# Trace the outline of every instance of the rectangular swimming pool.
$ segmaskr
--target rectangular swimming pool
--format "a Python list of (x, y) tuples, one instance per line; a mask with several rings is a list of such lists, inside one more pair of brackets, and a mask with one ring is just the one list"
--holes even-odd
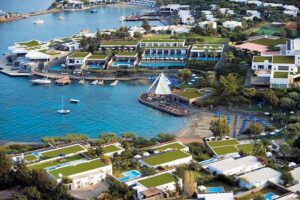
[(154, 62), (141, 62), (140, 65), (140, 67), (144, 67), (149, 68), (154, 67), (152, 68), (158, 67), (156, 68), (163, 67), (184, 67), (185, 65), (185, 63), (181, 62), (156, 62), (158, 63)]
[(224, 188), (222, 187), (207, 187), (207, 193), (220, 193), (224, 192)]
[(141, 176), (141, 173), (136, 170), (133, 170), (129, 171), (122, 173), (124, 177), (120, 178), (119, 180), (120, 182), (124, 182), (137, 178)]

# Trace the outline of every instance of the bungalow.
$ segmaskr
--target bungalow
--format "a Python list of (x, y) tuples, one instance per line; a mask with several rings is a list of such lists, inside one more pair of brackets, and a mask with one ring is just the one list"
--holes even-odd
[(66, 62), (67, 67), (72, 69), (76, 68), (80, 68), (81, 66), (85, 65), (85, 62), (87, 59), (91, 54), (90, 52), (75, 52), (70, 55), (68, 57), (67, 55)]
[(224, 21), (222, 25), (226, 28), (232, 29), (232, 30), (236, 28), (237, 27), (242, 27), (242, 22), (234, 21)]
[(263, 167), (264, 166), (256, 157), (252, 156), (247, 156), (239, 159), (227, 158), (226, 159), (211, 163), (205, 166), (205, 169), (211, 172), (216, 174), (231, 175), (236, 175), (249, 172)]
[(209, 61), (220, 60), (221, 58), (224, 47), (224, 45), (220, 44), (194, 44), (190, 52), (190, 59), (193, 60), (202, 60)]
[(107, 55), (99, 54), (91, 54), (91, 55), (87, 57), (85, 63), (88, 69), (105, 69), (107, 63), (109, 58)]
[(217, 22), (213, 21), (201, 21), (203, 22), (199, 22), (199, 26), (202, 28), (205, 28), (206, 26), (210, 26), (211, 28), (216, 29), (217, 27)]
[(136, 52), (138, 48), (138, 42), (136, 41), (105, 41), (100, 44), (99, 50), (102, 51), (125, 51)]
[(73, 0), (69, 0), (65, 6), (64, 7), (65, 11), (66, 10), (82, 9), (84, 7), (84, 3), (81, 1)]
[(281, 173), (273, 169), (267, 167), (251, 172), (247, 173), (243, 175), (239, 176), (239, 186), (245, 188), (250, 189), (254, 187), (262, 187), (266, 186), (267, 182), (272, 182), (276, 184), (280, 183), (281, 181)]
[(68, 184), (67, 183), (69, 191), (70, 190), (74, 190), (91, 186), (101, 182), (105, 180), (107, 176), (108, 175), (112, 175), (112, 166), (111, 164), (102, 162), (100, 159), (95, 159), (91, 160), (74, 163), (60, 167), (52, 167), (50, 171), (48, 168), (48, 174), (50, 179), (58, 183), (60, 183), (61, 182), (63, 178), (67, 178), (71, 180), (72, 182)]
[(79, 49), (80, 47), (80, 43), (77, 39), (73, 38), (64, 38), (60, 39), (55, 39), (50, 41), (49, 47), (57, 50), (68, 51), (74, 51)]
[(135, 52), (119, 52), (119, 53), (115, 55), (113, 59), (113, 64), (112, 62), (111, 67), (115, 68), (122, 69), (134, 68), (136, 64), (138, 57), (137, 53)]
[(144, 177), (130, 182), (126, 183), (128, 185), (133, 186), (133, 188), (136, 192), (136, 198), (139, 199), (151, 199), (152, 196), (155, 196), (156, 198), (160, 197), (160, 199), (163, 195), (161, 194), (164, 193), (176, 191), (175, 183), (177, 179), (177, 181), (180, 187), (182, 187), (182, 180), (174, 175), (168, 172), (166, 173), (162, 173), (151, 176)]
[(232, 15), (234, 15), (234, 11), (228, 8), (220, 8), (219, 10), (221, 14)]

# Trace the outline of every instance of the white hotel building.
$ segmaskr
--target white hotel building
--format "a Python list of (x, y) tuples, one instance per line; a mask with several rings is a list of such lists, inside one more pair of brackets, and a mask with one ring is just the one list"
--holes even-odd
[(283, 55), (263, 56), (254, 56), (252, 62), (252, 69), (257, 76), (260, 77), (270, 78), (270, 88), (288, 88), (300, 78), (300, 38), (297, 39), (292, 39), (287, 41), (286, 45), (282, 48), (281, 53)]

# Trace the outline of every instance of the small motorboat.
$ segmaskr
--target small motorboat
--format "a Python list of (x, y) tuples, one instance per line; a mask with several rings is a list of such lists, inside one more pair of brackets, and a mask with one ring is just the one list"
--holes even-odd
[(63, 105), (64, 100), (62, 96), (62, 98), (61, 109), (60, 109), (56, 111), (60, 114), (66, 114), (70, 113), (70, 110), (66, 109), (64, 109), (64, 103)]
[(43, 24), (44, 22), (44, 20), (39, 19), (35, 19), (37, 20), (33, 21), (33, 23), (38, 25), (39, 24)]
[(90, 13), (97, 13), (99, 11), (95, 10), (90, 10)]
[(85, 80), (83, 79), (82, 79), (77, 83), (81, 84), (85, 84)]
[(64, 20), (65, 19), (64, 16), (61, 15), (61, 17), (60, 15), (58, 19), (60, 20)]
[(34, 79), (30, 81), (34, 84), (51, 84), (51, 80), (47, 78), (44, 78), (40, 79)]
[(69, 99), (70, 103), (80, 103), (80, 100), (76, 99)]
[(70, 76), (63, 76), (62, 78), (58, 79), (54, 82), (56, 82), (56, 85), (61, 86), (66, 85), (71, 83), (71, 81), (69, 77)]
[(93, 85), (97, 85), (98, 84), (98, 80), (96, 80), (91, 83)]
[(121, 16), (120, 18), (120, 22), (124, 21), (126, 18), (125, 16)]
[(97, 84), (100, 85), (104, 85), (104, 81), (103, 80), (99, 80)]
[(119, 81), (117, 80), (116, 80), (109, 85), (113, 87), (117, 85)]

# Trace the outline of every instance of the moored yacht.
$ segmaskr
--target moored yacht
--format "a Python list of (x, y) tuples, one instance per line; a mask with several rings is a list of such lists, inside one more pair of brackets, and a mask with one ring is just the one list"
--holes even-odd
[(109, 85), (113, 87), (117, 85), (119, 81), (117, 80), (116, 80)]
[(98, 80), (96, 80), (92, 82), (91, 85), (97, 85), (98, 84)]
[(44, 22), (44, 20), (40, 19), (36, 19), (36, 20), (32, 22), (35, 24), (43, 24)]
[(40, 79), (34, 79), (30, 81), (34, 84), (51, 84), (51, 80), (47, 78), (44, 78)]

